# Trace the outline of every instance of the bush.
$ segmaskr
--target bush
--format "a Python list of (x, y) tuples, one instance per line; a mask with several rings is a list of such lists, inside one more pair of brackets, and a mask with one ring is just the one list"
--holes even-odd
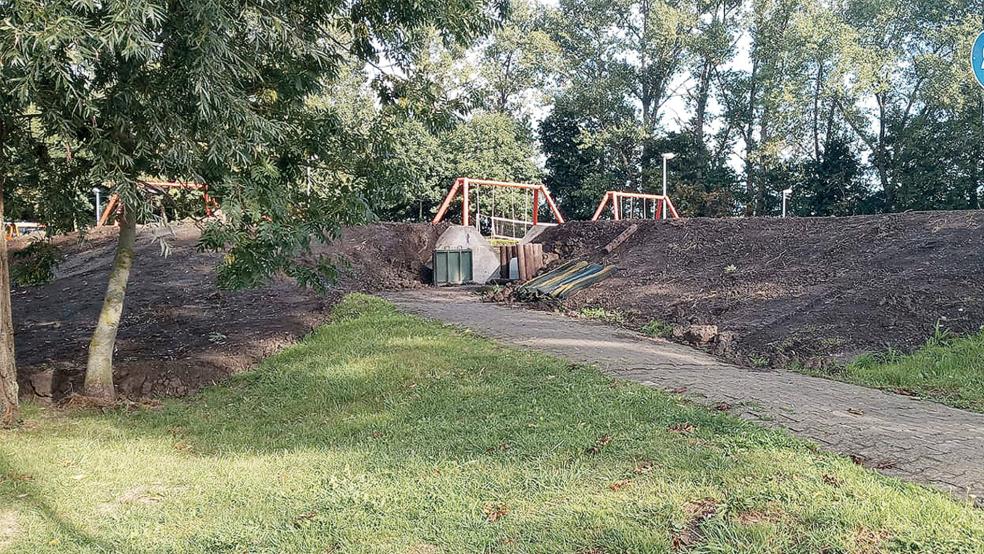
[(641, 332), (646, 335), (652, 337), (666, 338), (672, 336), (673, 326), (666, 322), (659, 320), (652, 320), (642, 327)]
[(57, 247), (47, 240), (39, 240), (32, 243), (24, 249), (13, 254), (13, 262), (10, 271), (12, 281), (21, 286), (34, 286), (46, 284), (54, 279), (54, 272), (59, 262), (60, 253)]

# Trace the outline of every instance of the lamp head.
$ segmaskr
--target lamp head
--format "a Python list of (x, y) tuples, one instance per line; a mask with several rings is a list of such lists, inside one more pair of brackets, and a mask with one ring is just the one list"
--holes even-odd
[(670, 160), (676, 157), (676, 153), (662, 153), (662, 158), (666, 160)]
[(786, 196), (788, 196), (792, 194), (793, 190), (794, 189), (790, 188), (782, 191), (782, 194)]

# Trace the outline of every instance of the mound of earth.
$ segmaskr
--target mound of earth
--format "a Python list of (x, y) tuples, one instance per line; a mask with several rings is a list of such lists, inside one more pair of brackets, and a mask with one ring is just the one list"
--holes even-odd
[[(722, 339), (718, 352), (738, 361), (754, 365), (804, 363), (815, 366), (844, 361), (861, 353), (889, 349), (910, 350), (922, 344), (938, 326), (956, 333), (976, 332), (984, 322), (984, 211), (916, 213), (830, 218), (685, 219), (667, 222), (647, 221), (573, 222), (547, 230), (539, 237), (547, 250), (556, 252), (563, 259), (583, 259), (618, 266), (615, 276), (574, 295), (563, 303), (571, 311), (588, 306), (622, 311), (630, 325), (639, 328), (654, 319), (680, 326), (716, 325)], [(634, 224), (636, 231), (609, 253), (604, 248)]]
[[(278, 280), (258, 289), (226, 292), (217, 288), (214, 269), (221, 259), (221, 254), (199, 252), (195, 247), (200, 234), (194, 223), (178, 223), (169, 228), (141, 227), (115, 353), (115, 378), (119, 394), (129, 397), (184, 395), (248, 367), (306, 333), (325, 320), (330, 307), (347, 291), (371, 291), (419, 286), (429, 278), (426, 266), (435, 241), (444, 227), (425, 224), (378, 224), (344, 229), (341, 238), (316, 250), (334, 257), (341, 272), (337, 288), (323, 297), (285, 280)], [(81, 390), (87, 347), (101, 304), (115, 247), (116, 227), (94, 228), (80, 244), (77, 234), (54, 238), (64, 257), (51, 284), (34, 287), (16, 287), (12, 293), (18, 369), (22, 395), (56, 400)], [(161, 238), (171, 245), (168, 257), (161, 256)], [(26, 238), (11, 242), (11, 251), (25, 247)]]

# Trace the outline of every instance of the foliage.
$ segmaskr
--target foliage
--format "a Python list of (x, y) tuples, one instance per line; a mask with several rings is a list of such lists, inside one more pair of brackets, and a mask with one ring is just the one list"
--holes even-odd
[(577, 310), (577, 315), (582, 318), (594, 320), (612, 324), (623, 324), (626, 320), (625, 314), (617, 310), (608, 310), (602, 307), (595, 307), (587, 306)]
[(24, 429), (0, 434), (0, 495), (7, 552), (213, 551), (346, 552), (479, 551), (493, 544), (503, 552), (668, 552), (694, 522), (696, 506), (712, 507), (700, 513), (699, 547), (707, 551), (807, 553), (871, 549), (943, 553), (974, 551), (984, 533), (984, 515), (940, 493), (883, 476), (782, 433), (686, 403), (653, 388), (615, 381), (594, 369), (535, 353), (513, 350), (450, 327), (404, 315), (377, 298), (358, 295), (341, 302), (331, 323), (257, 368), (187, 400), (167, 400), (162, 407), (67, 413), (28, 407)]
[(651, 337), (666, 338), (672, 336), (673, 332), (673, 325), (661, 320), (652, 320), (645, 324), (641, 329), (642, 333)]
[(489, 40), (480, 47), (479, 82), (477, 96), (481, 106), (498, 113), (507, 114), (521, 121), (527, 122), (535, 118), (545, 103), (549, 103), (557, 85), (557, 75), (563, 61), (559, 48), (547, 30), (547, 13), (529, 0), (519, 0), (511, 3), (511, 12), (506, 24), (497, 29)]
[[(852, 0), (837, 3), (818, 0), (720, 0), (698, 3), (673, 1), (564, 0), (552, 16), (550, 28), (565, 60), (559, 72), (564, 86), (539, 130), (548, 177), (573, 217), (586, 218), (605, 190), (659, 190), (661, 178), (660, 153), (671, 151), (679, 155), (670, 164), (670, 192), (685, 215), (709, 216), (778, 214), (782, 191), (792, 187), (791, 211), (798, 215), (843, 215), (912, 209), (963, 209), (980, 207), (984, 186), (984, 93), (974, 82), (964, 60), (983, 17), (978, 6), (967, 1)], [(671, 100), (675, 93), (683, 98), (685, 110)]]
[[(474, 38), (488, 29), (493, 8), (485, 3), (437, 2), (398, 3), (326, 4), (301, 0), (276, 6), (261, 2), (195, 2), (163, 5), (141, 2), (9, 3), (0, 30), (0, 56), (2, 60), (4, 153), (37, 151), (29, 165), (19, 165), (13, 182), (38, 183), (39, 205), (53, 204), (76, 214), (74, 225), (85, 221), (77, 193), (97, 184), (111, 186), (127, 206), (145, 218), (151, 205), (139, 182), (145, 175), (207, 182), (225, 217), (208, 225), (201, 244), (207, 249), (230, 248), (220, 275), (224, 285), (249, 286), (282, 272), (307, 280), (318, 265), (290, 262), (293, 255), (306, 251), (313, 240), (332, 238), (341, 224), (365, 218), (357, 190), (350, 179), (352, 159), (336, 114), (307, 102), (336, 79), (345, 63), (375, 61), (381, 54), (399, 62), (410, 61), (417, 34), (434, 33), (449, 44)], [(305, 167), (313, 164), (330, 176), (309, 194), (305, 186)], [(47, 165), (62, 179), (49, 191), (43, 179)]]
[(635, 163), (641, 153), (636, 125), (632, 118), (632, 110), (625, 100), (616, 96), (604, 88), (593, 88), (589, 90), (572, 90), (559, 97), (552, 111), (540, 126), (540, 141), (547, 173), (545, 183), (556, 196), (567, 217), (574, 219), (589, 219), (605, 191), (617, 187), (639, 188), (639, 173)]
[(35, 240), (26, 247), (12, 254), (12, 262), (10, 272), (12, 281), (21, 286), (33, 286), (45, 284), (54, 279), (54, 271), (61, 260), (59, 249), (48, 240)]

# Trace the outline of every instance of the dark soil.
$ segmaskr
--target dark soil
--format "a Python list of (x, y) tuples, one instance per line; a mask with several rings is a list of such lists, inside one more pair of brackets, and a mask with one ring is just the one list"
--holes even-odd
[[(201, 253), (194, 248), (200, 232), (193, 224), (185, 223), (166, 228), (143, 227), (139, 230), (136, 256), (119, 333), (115, 358), (115, 380), (119, 394), (130, 398), (185, 395), (237, 372), (301, 337), (326, 319), (328, 310), (343, 293), (419, 286), (429, 278), (425, 265), (442, 228), (424, 224), (381, 224), (346, 229), (340, 239), (318, 251), (334, 256), (342, 273), (336, 290), (323, 297), (282, 279), (259, 289), (233, 292), (218, 289), (214, 270), (222, 254)], [(106, 227), (91, 231), (81, 245), (75, 235), (55, 238), (64, 258), (54, 281), (44, 286), (15, 288), (12, 296), (19, 378), (22, 395), (58, 400), (81, 390), (88, 341), (100, 308), (115, 247), (116, 228)], [(162, 257), (158, 236), (163, 236), (171, 246), (170, 256)], [(11, 242), (13, 252), (27, 245), (26, 239)]]
[[(832, 218), (687, 219), (667, 222), (645, 221), (574, 222), (550, 229), (540, 236), (547, 250), (556, 252), (563, 260), (584, 259), (618, 266), (614, 276), (565, 300), (566, 309), (594, 306), (625, 312), (630, 326), (640, 327), (653, 319), (678, 325), (713, 324), (731, 340), (719, 354), (751, 365), (786, 365), (795, 362), (816, 366), (834, 366), (862, 353), (892, 348), (909, 351), (924, 343), (938, 325), (957, 334), (977, 331), (984, 323), (984, 211), (919, 213)], [(633, 223), (640, 228), (609, 255), (603, 248)]]
[[(668, 222), (573, 222), (547, 230), (539, 239), (563, 260), (584, 259), (617, 266), (615, 276), (564, 301), (570, 311), (592, 305), (622, 311), (633, 328), (657, 319), (677, 326), (715, 324), (726, 340), (717, 345), (717, 352), (741, 363), (783, 365), (796, 361), (819, 366), (887, 348), (910, 350), (922, 344), (938, 324), (954, 333), (976, 332), (984, 322), (984, 212), (941, 212), (843, 218), (779, 219), (691, 219)], [(334, 292), (322, 297), (283, 280), (258, 289), (234, 292), (218, 290), (214, 270), (222, 255), (197, 252), (198, 229), (190, 223), (166, 229), (140, 228), (135, 264), (115, 356), (117, 391), (129, 398), (184, 395), (248, 367), (324, 322), (334, 302), (344, 293), (416, 287), (431, 279), (426, 265), (438, 235), (447, 227), (424, 224), (380, 224), (346, 229), (341, 238), (319, 251), (334, 256), (343, 273)], [(23, 394), (56, 400), (80, 391), (88, 340), (98, 313), (115, 247), (115, 228), (93, 230), (80, 245), (75, 235), (56, 238), (64, 259), (53, 282), (43, 286), (14, 288), (13, 300), (19, 378)], [(639, 230), (609, 254), (603, 248), (633, 223)], [(162, 257), (158, 236), (163, 234), (172, 247), (169, 257)], [(27, 244), (21, 239), (10, 243), (14, 251)]]

